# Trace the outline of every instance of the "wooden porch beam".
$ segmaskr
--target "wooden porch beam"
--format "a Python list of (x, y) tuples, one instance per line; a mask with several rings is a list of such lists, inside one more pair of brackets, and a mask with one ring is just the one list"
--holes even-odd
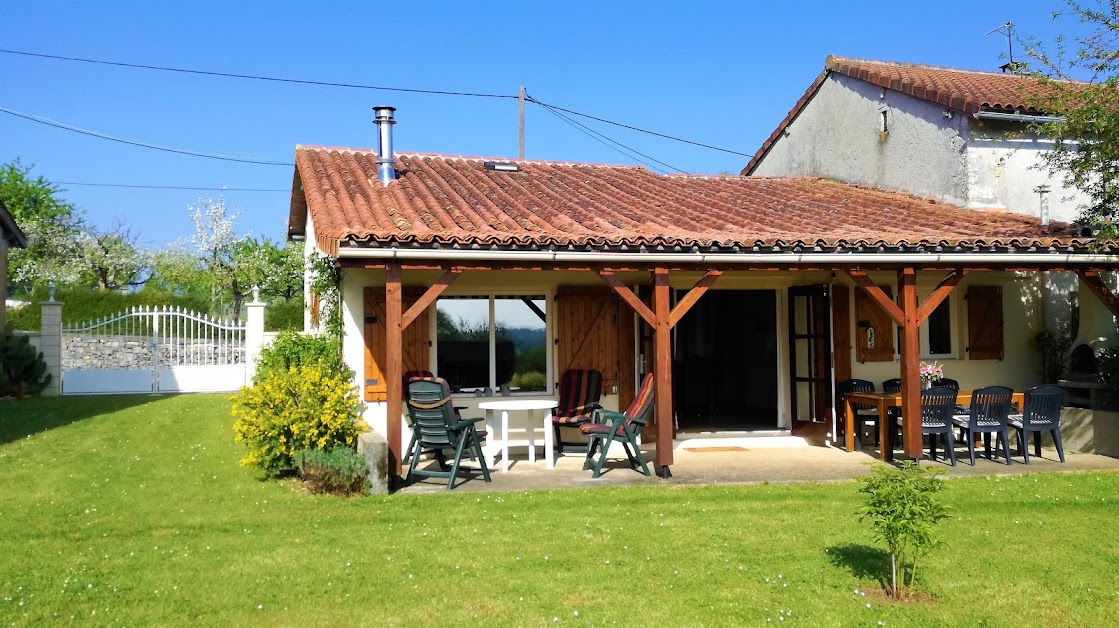
[(386, 366), (385, 370), (387, 411), (387, 433), (389, 449), (389, 471), (392, 476), (402, 477), (402, 435), (403, 389), (402, 304), (401, 267), (398, 262), (392, 261), (386, 264)]
[(670, 295), (667, 268), (659, 267), (654, 270), (653, 283), (653, 302), (655, 315), (651, 324), (654, 330), (654, 408), (656, 441), (655, 450), (655, 460), (660, 476), (666, 479), (672, 475), (669, 468), (673, 463), (673, 441), (674, 433), (672, 390), (671, 320)]
[(946, 299), (968, 272), (962, 269), (958, 269), (945, 277), (931, 295), (918, 307), (918, 314), (919, 324), (923, 324), (937, 307)]
[(643, 303), (630, 288), (623, 283), (617, 277), (611, 270), (600, 270), (598, 273), (604, 282), (614, 290), (619, 296), (625, 302), (652, 328), (656, 329), (657, 325), (657, 319), (652, 310)]
[(903, 315), (901, 323), (900, 372), (902, 387), (902, 431), (905, 454), (908, 459), (920, 459), (922, 455), (922, 442), (919, 363), (920, 359), (919, 338), (919, 326), (916, 287), (916, 270), (912, 267), (907, 267), (898, 272), (898, 289)]
[(1076, 270), (1081, 281), (1108, 309), (1113, 315), (1119, 317), (1119, 299), (1099, 277), (1095, 271)]
[(677, 304), (672, 310), (670, 316), (670, 327), (674, 327), (690, 309), (714, 283), (724, 272), (720, 270), (709, 270), (691, 289)]
[(883, 310), (896, 324), (900, 326), (904, 325), (904, 315), (902, 309), (898, 307), (888, 295), (872, 280), (867, 275), (865, 271), (854, 269), (849, 269), (845, 271), (859, 287), (879, 305)]
[(403, 315), (401, 323), (402, 329), (405, 329), (421, 315), (442, 293), (461, 274), (461, 270), (453, 268), (445, 271), (443, 275), (431, 286), (424, 293)]

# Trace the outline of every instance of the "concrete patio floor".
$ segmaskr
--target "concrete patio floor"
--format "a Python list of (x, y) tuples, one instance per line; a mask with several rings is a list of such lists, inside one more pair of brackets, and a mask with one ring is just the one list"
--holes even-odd
[[(517, 491), (638, 485), (658, 486), (677, 485), (708, 485), (849, 480), (869, 473), (872, 465), (879, 461), (878, 452), (867, 448), (864, 452), (848, 453), (841, 449), (810, 445), (794, 437), (762, 438), (693, 439), (675, 442), (671, 479), (645, 476), (629, 467), (620, 446), (614, 447), (599, 479), (591, 479), (592, 471), (582, 471), (584, 457), (575, 453), (558, 457), (555, 468), (548, 470), (542, 457), (532, 464), (523, 456), (511, 455), (509, 472), (501, 473), (499, 464), (490, 470), (492, 482), (486, 483), (479, 477), (461, 477), (456, 483), (455, 492)], [(976, 466), (970, 466), (966, 447), (957, 447), (957, 466), (952, 467), (944, 460), (931, 461), (926, 458), (920, 464), (946, 471), (950, 477), (983, 476), (1053, 472), (1094, 471), (1119, 471), (1119, 459), (1091, 454), (1066, 452), (1066, 463), (1059, 463), (1055, 449), (1045, 448), (1041, 459), (1031, 456), (1027, 466), (1020, 456), (1011, 458), (1012, 465), (986, 459), (977, 451)], [(423, 478), (399, 491), (408, 494), (446, 492), (446, 479)], [(652, 448), (648, 445), (645, 454), (654, 473)], [(435, 465), (433, 461), (421, 460), (421, 465)]]

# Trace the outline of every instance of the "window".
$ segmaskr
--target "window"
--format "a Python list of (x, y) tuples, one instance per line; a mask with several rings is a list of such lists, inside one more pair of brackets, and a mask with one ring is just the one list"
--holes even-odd
[(952, 311), (952, 297), (950, 296), (941, 303), (929, 316), (925, 324), (921, 326), (921, 351), (923, 357), (955, 357), (953, 320)]
[(490, 295), (442, 298), (437, 301), (436, 342), (437, 364), (436, 373), (448, 381), (455, 392), (500, 394), (505, 388), (511, 393), (548, 392), (547, 364), (548, 352), (546, 321), (547, 298), (539, 295)]

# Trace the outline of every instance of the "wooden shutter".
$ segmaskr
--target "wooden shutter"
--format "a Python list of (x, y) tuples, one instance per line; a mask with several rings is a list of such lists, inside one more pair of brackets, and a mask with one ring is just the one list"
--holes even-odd
[(1003, 329), (1002, 291), (1000, 286), (969, 286), (966, 295), (968, 319), (968, 349), (969, 359), (975, 360), (992, 359), (1002, 360), (1004, 356)]
[[(387, 387), (384, 376), (384, 366), (386, 357), (385, 292), (384, 287), (365, 287), (364, 292), (364, 328), (365, 348), (364, 371), (364, 400), (369, 401), (386, 401)], [(421, 313), (402, 333), (403, 373), (412, 370), (430, 370), (429, 308)], [(405, 311), (420, 298), (427, 289), (404, 287), (402, 297), (402, 310)]]
[(556, 310), (557, 376), (567, 369), (594, 369), (603, 373), (603, 390), (606, 394), (619, 383), (620, 372), (619, 357), (619, 301), (616, 295), (607, 288), (600, 290), (578, 287), (569, 288), (561, 287), (556, 296)]
[(832, 323), (834, 365), (835, 381), (843, 381), (850, 378), (852, 369), (851, 360), (850, 309), (850, 287), (843, 285), (833, 285), (831, 291)]
[[(855, 342), (856, 358), (860, 363), (871, 362), (893, 361), (895, 352), (894, 347), (894, 324), (892, 318), (870, 297), (860, 288), (856, 293), (856, 337)], [(869, 329), (873, 329), (874, 347), (869, 346)], [(887, 296), (892, 296), (892, 290), (888, 287), (881, 287)]]

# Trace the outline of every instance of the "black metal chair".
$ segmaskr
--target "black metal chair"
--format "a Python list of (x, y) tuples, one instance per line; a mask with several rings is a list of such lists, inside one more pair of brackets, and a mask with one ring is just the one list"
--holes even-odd
[[(483, 479), (490, 483), (490, 476), (481, 445), (487, 432), (477, 430), (476, 425), (482, 418), (461, 420), (453, 406), (449, 386), (445, 380), (437, 377), (423, 378), (414, 377), (409, 381), (406, 405), (417, 435), (413, 450), (407, 478), (410, 483), (415, 475), (433, 477), (448, 478), (447, 489), (452, 489), (464, 454), (477, 459)], [(446, 449), (453, 450), (455, 455), (451, 468), (446, 469), (441, 459), (438, 470), (417, 468), (422, 451), (441, 451)]]
[(566, 451), (584, 453), (588, 451), (586, 441), (563, 441), (561, 435), (561, 427), (578, 428), (591, 422), (593, 412), (601, 408), (600, 402), (603, 376), (598, 370), (582, 369), (567, 369), (562, 375), (558, 387), (559, 402), (557, 407), (553, 412), (552, 419), (555, 436), (555, 450), (560, 453)]
[(956, 414), (953, 418), (954, 423), (963, 430), (963, 437), (967, 440), (971, 465), (975, 466), (975, 434), (984, 434), (985, 454), (991, 460), (991, 435), (996, 433), (1003, 448), (1006, 464), (1011, 464), (1008, 442), (1008, 419), (1013, 393), (1012, 389), (1000, 386), (992, 386), (974, 390), (968, 414)]
[(960, 385), (958, 381), (953, 379), (945, 378), (941, 378), (933, 381), (931, 387), (943, 387), (952, 389), (958, 391), (960, 390)]
[[(874, 441), (877, 445), (879, 439), (878, 414), (877, 407), (873, 405), (864, 403), (854, 403), (852, 408), (855, 414), (854, 428), (857, 448), (861, 448), (861, 437), (865, 423), (873, 426)], [(874, 392), (875, 388), (873, 383), (867, 380), (854, 378), (837, 382), (836, 387), (836, 406), (842, 413), (846, 408), (844, 398), (847, 393), (853, 393)]]
[(897, 393), (901, 391), (902, 384), (900, 378), (892, 378), (882, 382), (883, 391), (887, 393)]
[[(930, 435), (930, 459), (936, 461), (936, 438), (938, 434), (944, 439), (949, 458), (953, 467), (956, 463), (955, 452), (955, 439), (953, 429), (953, 415), (956, 405), (957, 391), (946, 387), (935, 387), (921, 391), (921, 425), (922, 435)], [(892, 440), (900, 435), (901, 431), (902, 417), (899, 416), (896, 421), (898, 429), (890, 432)], [(890, 443), (891, 449), (894, 443)]]
[(1027, 390), (1024, 397), (1023, 411), (1021, 415), (1010, 416), (1009, 425), (1016, 430), (1018, 443), (1021, 448), (1025, 463), (1029, 464), (1028, 444), (1025, 433), (1034, 432), (1035, 456), (1041, 457), (1041, 433), (1050, 431), (1061, 463), (1065, 462), (1060, 431), (1060, 415), (1063, 402), (1064, 389), (1055, 385), (1042, 385)]

